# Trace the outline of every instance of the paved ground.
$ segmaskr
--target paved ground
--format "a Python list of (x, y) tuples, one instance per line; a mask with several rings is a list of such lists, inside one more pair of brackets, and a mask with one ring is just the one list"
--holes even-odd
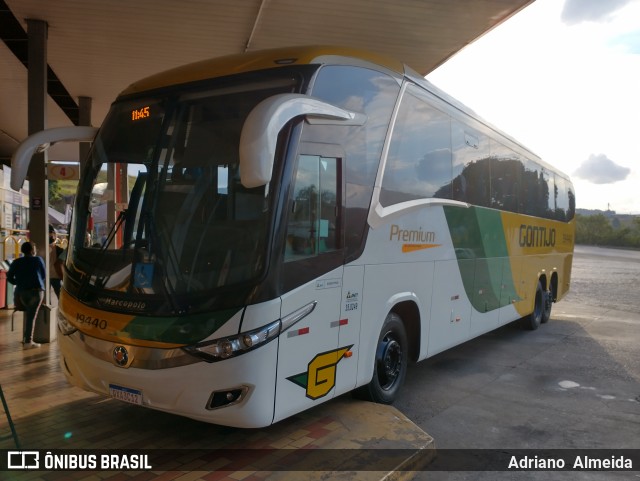
[(410, 370), (406, 387), (396, 407), (433, 436), (439, 448), (518, 448), (541, 447), (574, 448), (640, 448), (640, 315), (619, 311), (603, 310), (567, 302), (556, 305), (551, 322), (535, 332), (522, 331), (516, 326), (508, 326), (415, 366)]
[[(415, 365), (410, 370), (402, 394), (395, 406), (434, 438), (437, 449), (475, 448), (504, 450), (521, 448), (544, 449), (640, 448), (640, 264), (640, 253), (578, 247), (574, 263), (574, 291), (564, 300), (554, 306), (551, 321), (534, 332), (523, 331), (516, 325), (509, 325)], [(520, 473), (516, 479), (610, 479), (615, 476), (625, 479), (640, 479), (640, 465), (636, 473)], [(515, 473), (447, 473), (441, 478), (427, 471), (418, 475), (415, 479), (511, 479)]]

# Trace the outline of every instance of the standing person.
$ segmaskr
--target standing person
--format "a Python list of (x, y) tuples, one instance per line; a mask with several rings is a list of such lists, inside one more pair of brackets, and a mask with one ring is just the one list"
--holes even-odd
[(64, 250), (56, 244), (57, 234), (52, 225), (49, 225), (49, 278), (51, 287), (53, 288), (59, 302), (60, 296), (61, 284), (63, 276), (63, 272), (61, 255)]
[(7, 273), (7, 280), (11, 283), (16, 285), (14, 294), (24, 307), (26, 319), (25, 328), (23, 335), (23, 348), (27, 349), (40, 347), (40, 344), (33, 341), (33, 334), (35, 326), (35, 322), (40, 307), (44, 299), (46, 269), (43, 259), (36, 255), (35, 243), (26, 242), (21, 245), (21, 252), (25, 255), (17, 259), (12, 262)]

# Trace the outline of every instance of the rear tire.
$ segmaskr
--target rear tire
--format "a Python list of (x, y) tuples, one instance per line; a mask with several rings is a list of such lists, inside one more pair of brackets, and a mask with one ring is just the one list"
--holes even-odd
[(401, 319), (396, 313), (389, 313), (383, 325), (378, 341), (374, 363), (374, 371), (372, 380), (366, 385), (358, 389), (355, 393), (356, 397), (381, 404), (391, 404), (395, 400), (404, 381), (406, 374), (408, 359), (408, 344), (405, 329)]
[(551, 313), (553, 300), (553, 296), (551, 291), (543, 291), (544, 296), (543, 297), (543, 309), (542, 314), (541, 323), (546, 323), (549, 321)]
[(542, 322), (546, 302), (545, 301), (546, 297), (547, 297), (540, 281), (538, 281), (535, 295), (533, 312), (522, 319), (522, 324), (525, 329), (532, 330), (536, 330)]

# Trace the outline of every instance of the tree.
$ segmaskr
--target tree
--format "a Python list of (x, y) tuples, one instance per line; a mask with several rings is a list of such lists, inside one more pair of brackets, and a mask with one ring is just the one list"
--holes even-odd
[(49, 202), (54, 203), (58, 201), (62, 198), (61, 189), (59, 184), (57, 180), (49, 180), (48, 185), (48, 190)]
[(601, 245), (608, 245), (613, 236), (613, 229), (608, 220), (604, 215), (600, 214), (589, 216), (585, 216), (578, 214), (576, 216), (576, 243), (582, 244)]
[(592, 215), (584, 215), (576, 214), (576, 243), (594, 245), (626, 247), (640, 248), (640, 217), (636, 217), (629, 225), (622, 226), (620, 221), (616, 217), (617, 223), (612, 222), (609, 218), (602, 214)]

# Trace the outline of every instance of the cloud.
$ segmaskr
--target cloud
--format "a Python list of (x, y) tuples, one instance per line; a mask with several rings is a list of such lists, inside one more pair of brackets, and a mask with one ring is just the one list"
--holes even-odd
[(595, 184), (608, 184), (617, 182), (626, 179), (630, 172), (629, 168), (620, 166), (616, 164), (605, 155), (601, 154), (597, 155), (591, 154), (574, 173), (575, 176), (586, 180)]
[(561, 16), (562, 21), (568, 25), (578, 24), (584, 21), (588, 21), (599, 22), (608, 20), (613, 12), (619, 9), (632, 0), (566, 0)]

